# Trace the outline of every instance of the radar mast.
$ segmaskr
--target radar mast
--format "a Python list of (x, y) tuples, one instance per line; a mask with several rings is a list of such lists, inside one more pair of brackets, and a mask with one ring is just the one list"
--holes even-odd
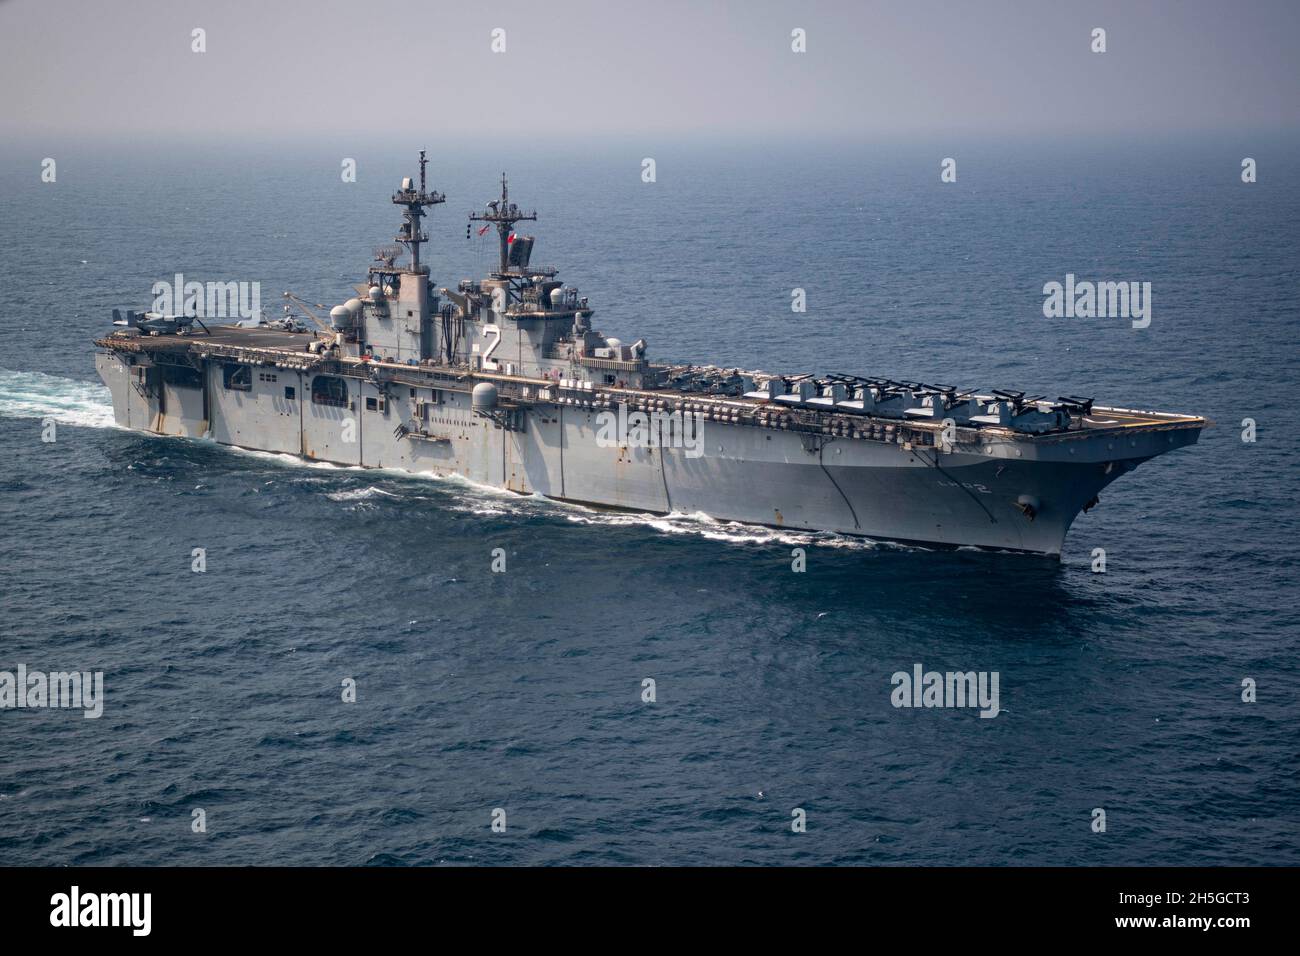
[(411, 255), (411, 272), (418, 273), (422, 271), (420, 260), (420, 245), (429, 240), (428, 234), (421, 229), (420, 220), (425, 214), (424, 207), (445, 202), (445, 196), (437, 191), (426, 191), (426, 150), (420, 150), (419, 158), (420, 172), (418, 191), (408, 178), (403, 180), (402, 187), (391, 197), (394, 204), (405, 207), (404, 222), (395, 240), (408, 248)]
[(469, 214), (469, 220), (496, 224), (499, 236), (500, 262), (499, 274), (507, 274), (509, 266), (509, 253), (510, 237), (515, 223), (521, 221), (536, 221), (538, 217), (536, 211), (524, 212), (508, 200), (508, 186), (506, 174), (502, 172), (502, 191), (500, 200), (494, 200), (487, 203), (490, 212)]

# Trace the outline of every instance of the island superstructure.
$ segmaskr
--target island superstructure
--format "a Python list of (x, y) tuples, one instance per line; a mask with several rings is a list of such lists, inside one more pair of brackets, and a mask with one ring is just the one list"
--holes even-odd
[(96, 367), (109, 388), (118, 425), (160, 435), (193, 438), (346, 465), (460, 476), (486, 485), (593, 506), (654, 513), (703, 514), (715, 519), (929, 545), (988, 548), (1058, 556), (1075, 516), (1095, 505), (1104, 486), (1148, 459), (1196, 441), (1207, 422), (1199, 416), (1099, 406), (1089, 399), (1031, 397), (1016, 391), (969, 392), (948, 386), (844, 374), (774, 374), (706, 365), (651, 363), (644, 339), (627, 344), (593, 329), (590, 301), (551, 268), (532, 264), (534, 237), (516, 232), (516, 224), (538, 218), (512, 203), (504, 174), (499, 197), (468, 219), (498, 233), (498, 266), (485, 277), (438, 289), (422, 256), (422, 218), (446, 197), (426, 186), (426, 155), (421, 151), (418, 180), (404, 179), (391, 201), (404, 211), (395, 246), (378, 256), (355, 293), (310, 332), (298, 321), (219, 325), (191, 316), (128, 312), (115, 331), (97, 341)]

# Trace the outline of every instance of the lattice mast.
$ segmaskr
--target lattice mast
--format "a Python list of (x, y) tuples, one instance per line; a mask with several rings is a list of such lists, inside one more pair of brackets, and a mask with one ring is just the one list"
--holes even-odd
[(392, 202), (405, 208), (404, 217), (405, 221), (395, 239), (409, 250), (411, 255), (411, 272), (422, 272), (420, 261), (420, 246), (429, 240), (428, 234), (421, 229), (420, 220), (425, 214), (425, 207), (445, 202), (445, 196), (438, 191), (426, 191), (426, 151), (421, 149), (419, 161), (420, 170), (418, 189), (408, 179), (403, 181), (403, 188), (393, 195)]
[(494, 200), (487, 203), (490, 212), (469, 214), (469, 220), (495, 224), (499, 235), (499, 251), (500, 261), (499, 274), (508, 273), (510, 237), (515, 223), (521, 221), (536, 221), (538, 217), (536, 211), (525, 212), (508, 200), (508, 185), (506, 174), (502, 172), (502, 191), (500, 200)]

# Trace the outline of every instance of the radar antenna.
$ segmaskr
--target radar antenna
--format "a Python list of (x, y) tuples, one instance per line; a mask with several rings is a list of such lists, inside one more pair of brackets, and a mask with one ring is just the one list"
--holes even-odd
[(376, 262), (384, 263), (387, 267), (391, 268), (396, 260), (405, 250), (400, 244), (391, 244), (375, 247), (373, 255)]
[(506, 174), (502, 172), (502, 190), (500, 200), (492, 200), (486, 205), (490, 212), (469, 214), (469, 220), (496, 224), (499, 236), (500, 258), (500, 275), (508, 272), (509, 247), (514, 224), (520, 221), (535, 221), (538, 217), (536, 211), (524, 212), (508, 200), (508, 186)]

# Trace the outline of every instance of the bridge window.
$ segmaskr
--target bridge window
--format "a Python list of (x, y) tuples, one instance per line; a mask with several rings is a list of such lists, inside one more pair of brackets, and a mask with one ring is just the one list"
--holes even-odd
[(228, 364), (223, 366), (223, 387), (229, 390), (251, 391), (252, 381), (251, 367), (246, 365), (234, 365)]
[(331, 376), (316, 376), (312, 383), (312, 402), (316, 404), (337, 407), (346, 407), (348, 403), (348, 388), (344, 379)]

